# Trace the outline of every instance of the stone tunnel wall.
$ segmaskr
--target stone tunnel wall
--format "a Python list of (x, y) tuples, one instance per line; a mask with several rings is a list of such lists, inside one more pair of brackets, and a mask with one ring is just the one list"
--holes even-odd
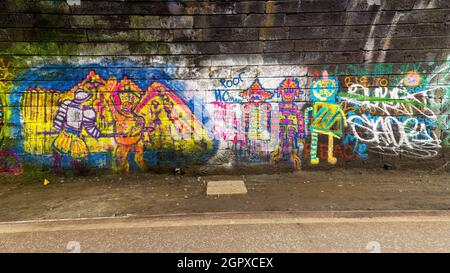
[(449, 155), (450, 37), (450, 0), (313, 0), (291, 1), (219, 1), (71, 0), (65, 1), (3, 0), (0, 4), (0, 173), (21, 173), (34, 166), (51, 167), (55, 170), (86, 167), (130, 171), (183, 169), (209, 171), (243, 169), (247, 172), (351, 167), (405, 166), (426, 168), (446, 164)]

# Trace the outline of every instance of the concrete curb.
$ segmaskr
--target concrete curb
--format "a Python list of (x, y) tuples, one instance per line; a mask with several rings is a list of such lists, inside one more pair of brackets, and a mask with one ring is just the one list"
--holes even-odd
[(160, 215), (136, 216), (69, 219), (40, 220), (9, 222), (4, 222), (0, 223), (0, 234), (11, 233), (36, 232), (74, 231), (108, 229), (147, 228), (155, 228), (199, 226), (238, 225), (290, 224), (315, 224), (338, 223), (383, 223), (390, 222), (394, 223), (403, 222), (450, 222), (450, 210), (430, 210), (422, 211), (418, 210), (410, 211), (390, 210), (388, 211), (303, 211), (291, 212), (217, 213), (180, 214)]

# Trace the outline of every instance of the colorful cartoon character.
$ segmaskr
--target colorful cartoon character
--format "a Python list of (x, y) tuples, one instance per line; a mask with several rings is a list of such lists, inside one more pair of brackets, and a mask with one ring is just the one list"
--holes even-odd
[[(147, 169), (144, 159), (144, 153), (143, 134), (145, 122), (144, 118), (135, 113), (135, 109), (140, 100), (142, 93), (141, 89), (131, 81), (125, 78), (118, 83), (115, 79), (110, 79), (107, 84), (111, 95), (107, 96), (108, 105), (112, 113), (115, 120), (114, 129), (114, 139), (117, 145), (114, 154), (119, 163), (119, 168), (125, 172), (130, 172), (130, 165), (128, 159), (129, 154), (133, 153), (135, 162), (142, 171)], [(118, 169), (115, 165), (113, 169)]]
[(336, 96), (338, 89), (338, 82), (333, 78), (328, 76), (328, 71), (323, 71), (321, 78), (311, 84), (311, 98), (313, 102), (313, 106), (307, 108), (305, 118), (306, 122), (308, 122), (308, 115), (312, 110), (312, 122), (310, 127), (311, 135), (311, 164), (319, 164), (319, 159), (317, 153), (318, 140), (319, 134), (328, 135), (328, 162), (331, 164), (336, 164), (337, 160), (333, 155), (334, 141), (334, 137), (338, 138), (338, 139), (342, 137), (343, 127), (346, 126), (346, 120), (345, 115), (339, 104), (336, 104)]
[(273, 94), (262, 87), (258, 79), (256, 79), (250, 87), (239, 94), (248, 101), (243, 104), (245, 137), (245, 141), (249, 155), (254, 155), (254, 152), (258, 150), (258, 146), (262, 142), (266, 142), (270, 141), (271, 125), (270, 123), (271, 119), (271, 113), (272, 109), (270, 103), (266, 102), (269, 99), (273, 97)]
[(273, 162), (279, 161), (283, 156), (288, 155), (290, 156), (290, 160), (294, 168), (298, 170), (301, 168), (301, 160), (299, 156), (299, 150), (301, 149), (299, 142), (304, 139), (305, 135), (303, 114), (299, 107), (294, 101), (299, 98), (302, 92), (299, 87), (299, 83), (297, 79), (288, 78), (283, 81), (275, 92), (279, 96), (281, 96), (282, 101), (279, 105), (279, 144), (271, 154)]
[(65, 100), (59, 108), (54, 119), (54, 127), (59, 130), (59, 134), (53, 141), (52, 146), (54, 151), (55, 167), (60, 168), (61, 166), (61, 157), (64, 155), (68, 155), (72, 160), (74, 165), (81, 165), (83, 160), (88, 156), (89, 152), (87, 145), (82, 135), (83, 127), (90, 136), (96, 139), (100, 138), (101, 133), (95, 125), (96, 117), (95, 111), (91, 107), (82, 104), (87, 101), (93, 96), (81, 89), (77, 89), (74, 94), (74, 100)]

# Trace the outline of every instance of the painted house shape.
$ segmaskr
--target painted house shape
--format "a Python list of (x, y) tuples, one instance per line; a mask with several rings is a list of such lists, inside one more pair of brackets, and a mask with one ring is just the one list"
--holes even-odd
[(150, 128), (150, 132), (146, 139), (148, 146), (155, 149), (174, 148), (178, 150), (193, 152), (199, 152), (212, 149), (212, 141), (207, 135), (206, 131), (201, 121), (194, 114), (184, 101), (174, 92), (167, 87), (164, 83), (158, 82), (154, 82), (147, 88), (146, 95), (142, 98), (141, 102), (136, 109), (136, 113), (144, 117), (146, 122), (146, 127)]
[(261, 85), (257, 78), (250, 87), (239, 94), (248, 101), (243, 104), (244, 119), (244, 123), (247, 141), (263, 140), (267, 141), (270, 140), (270, 135), (271, 129), (270, 125), (271, 117), (271, 113), (272, 109), (270, 103), (266, 102), (269, 99), (273, 97), (273, 93), (265, 90)]

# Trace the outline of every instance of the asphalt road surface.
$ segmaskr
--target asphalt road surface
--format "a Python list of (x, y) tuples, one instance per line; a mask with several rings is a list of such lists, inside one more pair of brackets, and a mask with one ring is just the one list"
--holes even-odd
[(185, 252), (450, 252), (450, 212), (426, 212), (335, 212), (259, 213), (179, 215), (165, 216), (152, 216), (141, 218), (125, 217), (67, 220), (19, 222), (0, 223), (0, 252)]

